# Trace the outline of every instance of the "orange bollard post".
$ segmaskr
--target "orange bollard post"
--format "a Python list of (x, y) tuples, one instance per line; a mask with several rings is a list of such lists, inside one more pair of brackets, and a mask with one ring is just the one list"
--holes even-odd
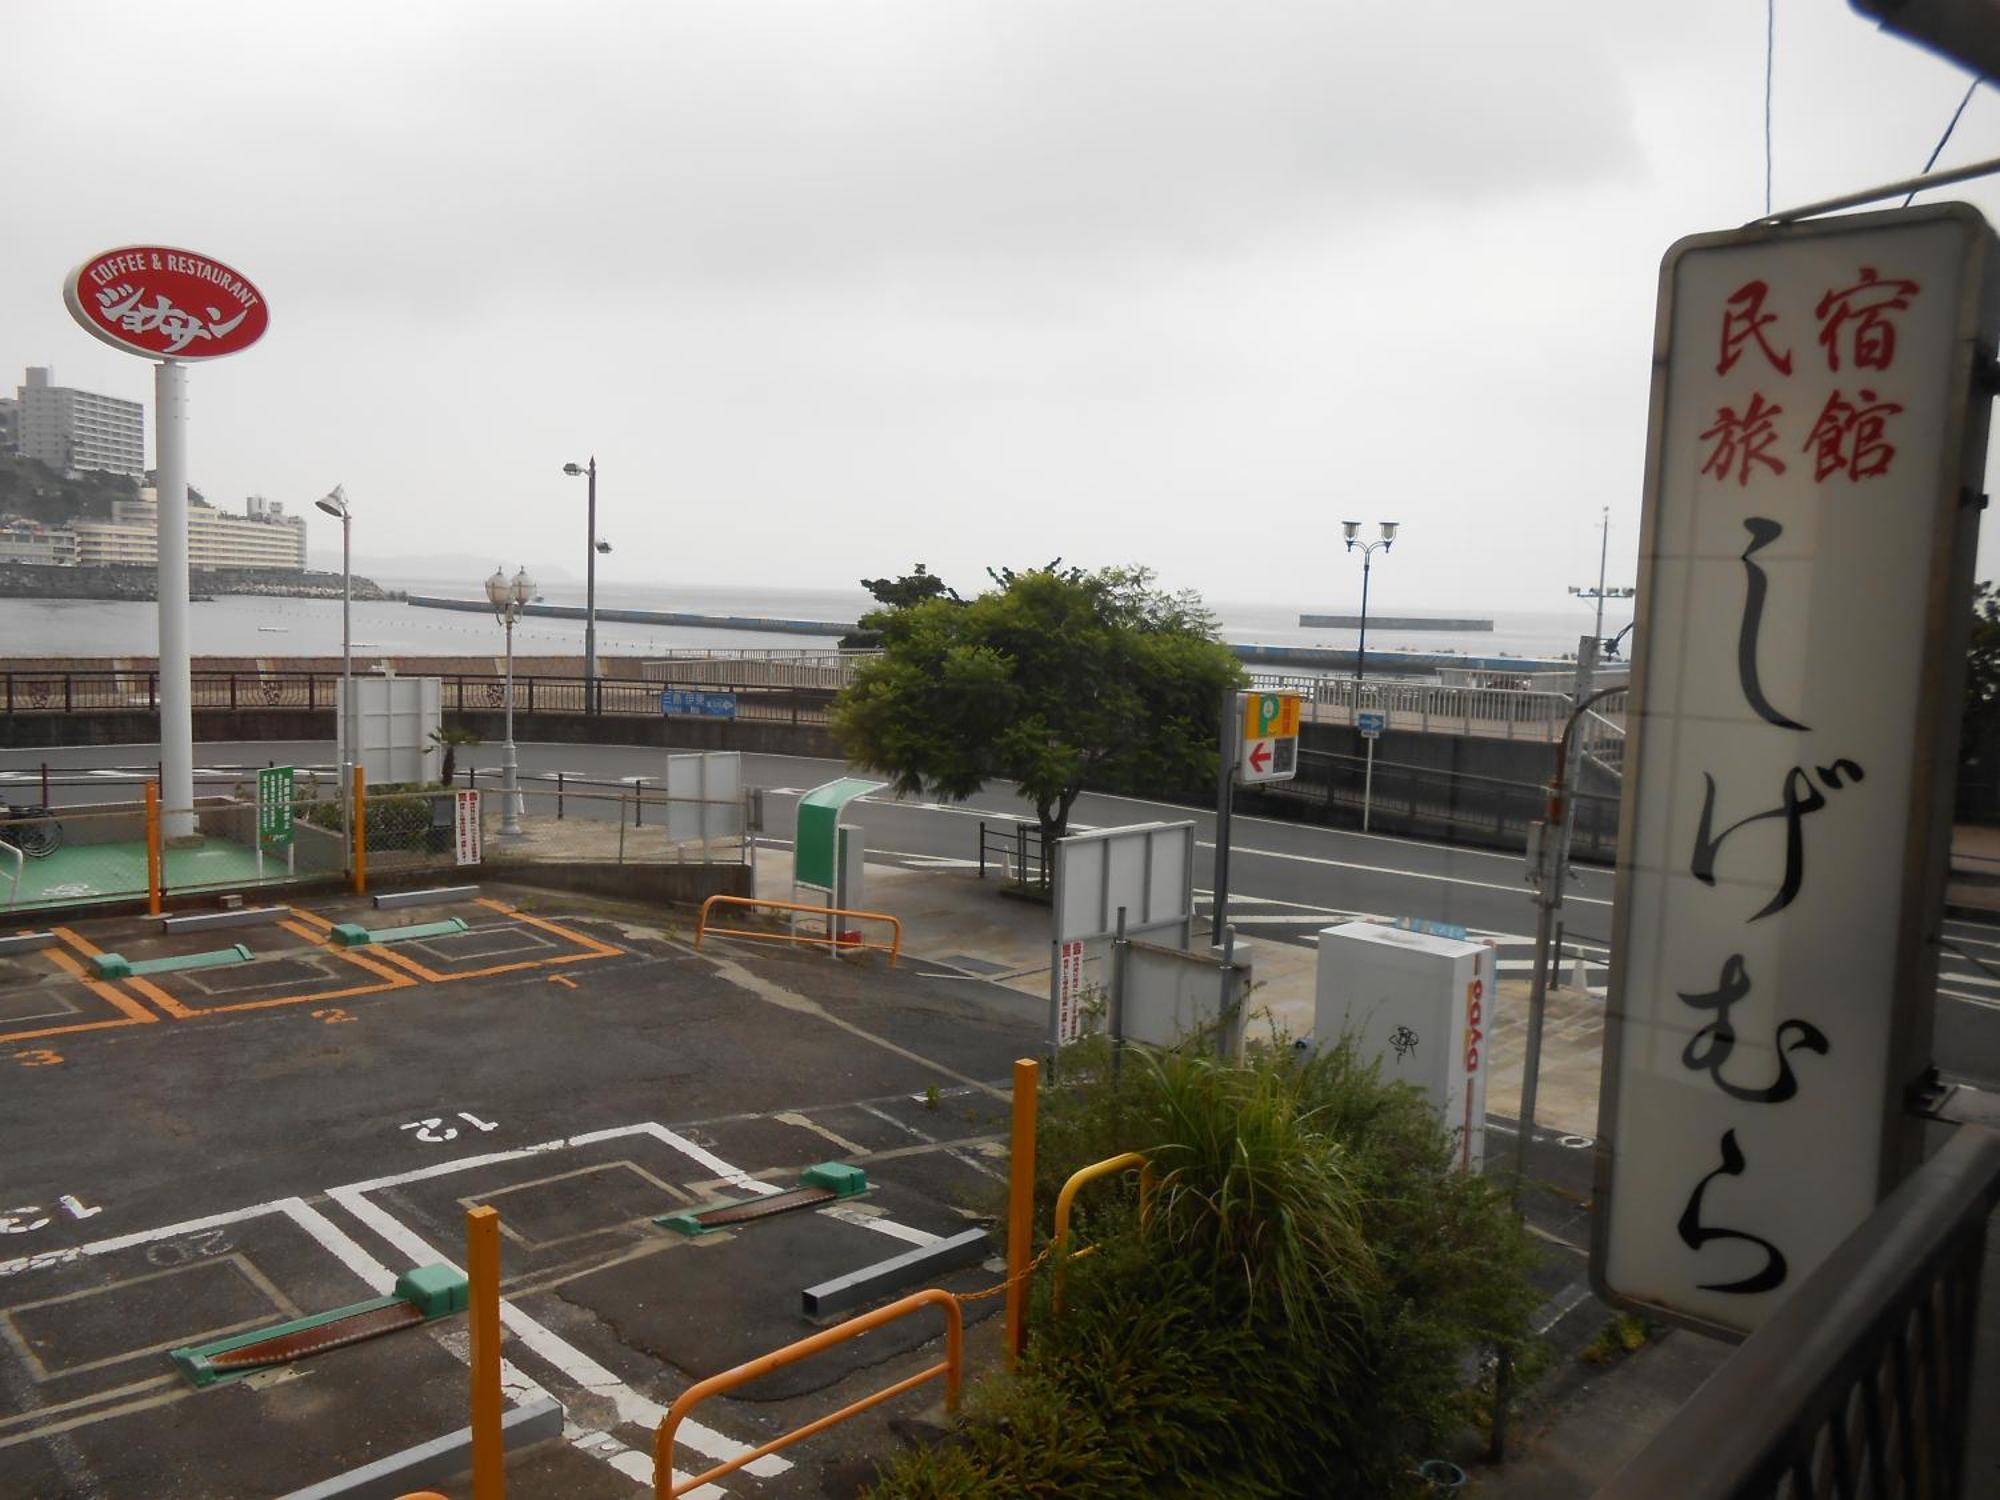
[(1028, 1296), (1027, 1272), (1032, 1255), (1032, 1229), (1039, 1066), (1035, 1060), (1020, 1059), (1014, 1064), (1008, 1231), (1005, 1364), (1012, 1370), (1025, 1348)]
[(470, 1338), (470, 1388), (473, 1500), (501, 1500), (504, 1495), (504, 1448), (502, 1418), (499, 1300), (499, 1214), (490, 1205), (467, 1209), (468, 1322)]
[(157, 783), (145, 783), (145, 830), (147, 857), (148, 910), (150, 915), (159, 916), (162, 912), (162, 884), (161, 825), (159, 805), (159, 789)]
[(358, 895), (366, 895), (366, 855), (367, 851), (365, 773), (363, 766), (357, 765), (353, 769), (353, 782), (351, 803), (352, 813), (354, 892)]

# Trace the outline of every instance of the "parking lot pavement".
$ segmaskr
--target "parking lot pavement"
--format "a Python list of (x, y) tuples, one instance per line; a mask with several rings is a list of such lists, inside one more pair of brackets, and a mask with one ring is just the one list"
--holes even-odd
[[(800, 1311), (800, 1289), (983, 1222), (1001, 1200), (1008, 1067), (1035, 1047), (1038, 1007), (1013, 991), (820, 953), (711, 942), (698, 956), (665, 923), (541, 894), (488, 889), (484, 901), (379, 913), (360, 901), (315, 902), (255, 928), (168, 937), (141, 919), (98, 919), (59, 928), (56, 945), (0, 962), (0, 1494), (188, 1498), (279, 1494), (455, 1429), (466, 1422), (464, 1318), (450, 1317), (197, 1391), (180, 1378), (166, 1350), (344, 1306), (386, 1291), (398, 1270), (463, 1257), (465, 1207), (487, 1202), (501, 1213), (505, 1382), (513, 1400), (553, 1394), (567, 1409), (566, 1437), (514, 1461), (522, 1492), (625, 1496), (649, 1492), (651, 1429), (690, 1382), (815, 1331)], [(690, 1475), (936, 1360), (937, 1317), (927, 1314), (703, 1406), (682, 1430), (674, 1467)], [(869, 1173), (867, 1195), (690, 1238), (654, 1223), (659, 1215), (793, 1187), (807, 1165), (852, 1162)], [(818, 1494), (853, 1445), (816, 1439), (720, 1481), (709, 1494)], [(249, 959), (120, 975), (107, 953), (138, 966), (226, 949), (240, 940)], [(969, 1290), (998, 1279), (976, 1266), (941, 1282)], [(380, 941), (345, 947), (333, 929), (355, 922)], [(456, 919), (465, 929), (399, 939), (395, 931)]]

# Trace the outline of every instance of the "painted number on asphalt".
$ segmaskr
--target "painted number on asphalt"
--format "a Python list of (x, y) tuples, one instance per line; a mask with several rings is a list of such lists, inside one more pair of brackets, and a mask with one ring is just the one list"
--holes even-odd
[(54, 1066), (64, 1063), (63, 1055), (53, 1049), (27, 1049), (14, 1054), (15, 1059), (20, 1065), (30, 1067)]
[(147, 1246), (146, 1260), (155, 1267), (170, 1268), (186, 1264), (191, 1261), (229, 1253), (233, 1247), (222, 1229), (217, 1228), (197, 1232), (174, 1239), (159, 1241)]
[[(439, 1144), (448, 1142), (457, 1138), (459, 1134), (457, 1127), (445, 1125), (442, 1117), (435, 1117), (399, 1125), (399, 1129), (415, 1132), (415, 1138), (426, 1143)], [(459, 1112), (456, 1118), (464, 1121), (481, 1132), (489, 1132), (497, 1128), (497, 1122), (487, 1122), (468, 1112)]]
[[(33, 1232), (47, 1227), (53, 1221), (54, 1211), (46, 1212), (38, 1205), (27, 1205), (0, 1209), (0, 1234), (20, 1234)], [(60, 1208), (78, 1221), (90, 1218), (103, 1211), (101, 1206), (88, 1206), (75, 1195), (63, 1195), (59, 1200)]]
[(328, 1025), (345, 1023), (355, 1020), (354, 1016), (344, 1008), (332, 1007), (315, 1010), (311, 1013), (312, 1017)]

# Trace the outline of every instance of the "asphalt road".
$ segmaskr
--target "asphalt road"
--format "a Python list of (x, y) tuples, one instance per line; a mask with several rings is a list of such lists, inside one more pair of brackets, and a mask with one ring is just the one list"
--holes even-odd
[[(1318, 929), (1349, 916), (1411, 917), (1459, 926), (1499, 940), (1502, 973), (1530, 969), (1534, 923), (1520, 856), (1238, 816), (1232, 836), (1230, 920), (1239, 930), (1267, 941), (1311, 942)], [(2000, 927), (1951, 919), (1946, 923), (1933, 1054), (1947, 1076), (2000, 1090)], [(1032, 809), (1009, 789), (995, 786), (960, 805), (896, 800), (886, 792), (851, 805), (846, 818), (862, 826), (875, 857), (978, 862), (981, 821), (991, 828), (1032, 818)], [(136, 796), (133, 776), (155, 759), (152, 746), (105, 746), (43, 751), (0, 751), (0, 799), (36, 800), (43, 760), (51, 765), (51, 799), (60, 807)], [(637, 747), (525, 744), (518, 751), (526, 784), (550, 786), (559, 772), (567, 788), (605, 790), (663, 778), (665, 751)], [(1612, 875), (1606, 868), (1578, 867), (1562, 912), (1566, 973), (1582, 958), (1589, 986), (1602, 989), (1609, 957)], [(1072, 812), (1073, 829), (1192, 819), (1197, 827), (1197, 905), (1207, 912), (1212, 878), (1214, 812), (1128, 798), (1086, 794)], [(764, 789), (767, 841), (785, 844), (796, 794), (850, 771), (837, 760), (745, 754), (745, 784)], [(197, 746), (197, 779), (216, 789), (239, 782), (241, 768), (268, 764), (331, 765), (331, 741), (215, 743)], [(477, 767), (482, 785), (498, 775), (498, 746), (460, 749), (459, 765)], [(566, 802), (567, 816), (611, 816), (613, 805), (575, 797)]]

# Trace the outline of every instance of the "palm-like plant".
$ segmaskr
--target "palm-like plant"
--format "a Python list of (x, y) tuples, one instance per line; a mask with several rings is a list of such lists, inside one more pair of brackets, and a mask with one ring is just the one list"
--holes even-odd
[(461, 746), (478, 746), (481, 742), (481, 737), (469, 729), (454, 727), (441, 727), (432, 731), (429, 737), (434, 748), (442, 749), (443, 755), (439, 779), (441, 784), (448, 786), (453, 785), (456, 769), (456, 749)]

